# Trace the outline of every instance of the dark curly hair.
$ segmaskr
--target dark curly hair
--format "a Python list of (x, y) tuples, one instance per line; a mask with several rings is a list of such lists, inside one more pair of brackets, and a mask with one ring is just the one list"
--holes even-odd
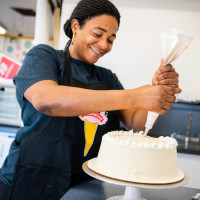
[(87, 20), (92, 18), (93, 17), (98, 16), (103, 14), (107, 14), (112, 16), (115, 17), (118, 23), (118, 27), (119, 27), (120, 21), (120, 14), (118, 10), (114, 5), (113, 3), (112, 3), (108, 0), (81, 0), (74, 9), (72, 13), (70, 18), (68, 19), (64, 25), (64, 31), (66, 35), (71, 39), (73, 34), (71, 28), (71, 23), (72, 19), (77, 19), (79, 23), (80, 27), (83, 26), (86, 21)]

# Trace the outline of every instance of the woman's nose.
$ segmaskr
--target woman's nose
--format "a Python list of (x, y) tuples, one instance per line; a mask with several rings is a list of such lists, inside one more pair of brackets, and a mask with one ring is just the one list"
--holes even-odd
[(108, 49), (108, 44), (107, 40), (101, 39), (98, 44), (99, 44), (99, 46), (103, 51), (104, 49), (104, 51)]

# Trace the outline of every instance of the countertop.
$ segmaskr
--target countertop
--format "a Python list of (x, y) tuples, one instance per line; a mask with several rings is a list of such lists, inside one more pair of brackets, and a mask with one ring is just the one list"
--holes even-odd
[[(61, 199), (62, 200), (105, 200), (110, 197), (115, 196), (123, 195), (125, 191), (125, 186), (122, 186), (104, 182), (101, 181), (96, 179), (91, 179), (91, 180), (80, 183), (71, 188)], [(166, 189), (154, 189), (142, 188), (140, 189), (141, 193), (141, 197), (145, 198), (147, 200), (191, 200), (192, 196), (198, 192), (200, 192), (200, 190), (199, 189), (183, 187), (176, 187), (178, 188)], [(131, 199), (129, 200), (133, 200), (135, 199)]]

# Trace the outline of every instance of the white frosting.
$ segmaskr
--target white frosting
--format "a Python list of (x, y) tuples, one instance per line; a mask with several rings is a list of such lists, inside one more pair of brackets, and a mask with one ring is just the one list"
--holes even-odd
[(169, 182), (176, 179), (178, 173), (177, 164), (177, 141), (173, 138), (160, 136), (159, 138), (154, 138), (149, 136), (145, 136), (143, 132), (133, 133), (133, 131), (114, 131), (108, 133), (103, 136), (101, 146), (99, 151), (98, 156), (94, 162), (94, 168), (98, 171), (104, 175), (115, 178), (123, 180), (139, 180), (139, 182), (157, 183), (158, 182)]
[[(148, 139), (150, 138), (149, 136), (145, 136), (143, 131), (137, 132), (135, 133), (134, 134), (132, 130), (130, 131), (115, 131), (109, 132), (103, 136), (104, 139), (111, 140), (115, 143), (118, 144), (123, 145), (138, 146), (136, 147), (150, 148), (167, 149), (176, 148), (178, 144), (176, 140), (173, 138), (167, 136), (167, 137), (160, 136), (159, 138), (154, 138)], [(138, 136), (136, 137), (129, 137), (131, 136)], [(120, 138), (120, 136), (124, 136), (122, 137)], [(118, 135), (119, 137), (117, 137)]]

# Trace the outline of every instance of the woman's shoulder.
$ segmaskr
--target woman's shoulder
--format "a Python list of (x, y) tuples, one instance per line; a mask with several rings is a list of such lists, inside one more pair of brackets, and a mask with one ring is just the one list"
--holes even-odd
[(59, 50), (55, 49), (52, 47), (48, 45), (44, 44), (39, 44), (35, 46), (31, 49), (29, 51), (26, 55), (25, 60), (28, 59), (35, 58), (33, 59), (38, 58), (40, 61), (40, 57), (41, 58), (47, 61), (49, 60), (49, 61), (51, 60), (52, 62), (52, 59), (59, 63), (63, 61), (64, 59), (64, 55), (63, 50)]
[(57, 50), (50, 46), (50, 45), (43, 44), (39, 44), (35, 46), (28, 52), (28, 54), (33, 53), (39, 54), (46, 53), (55, 54), (56, 56), (57, 52), (61, 51), (62, 50)]
[(55, 52), (55, 49), (49, 45), (43, 44), (39, 44), (31, 48), (29, 52), (28, 53), (32, 52), (47, 51), (51, 52)]

